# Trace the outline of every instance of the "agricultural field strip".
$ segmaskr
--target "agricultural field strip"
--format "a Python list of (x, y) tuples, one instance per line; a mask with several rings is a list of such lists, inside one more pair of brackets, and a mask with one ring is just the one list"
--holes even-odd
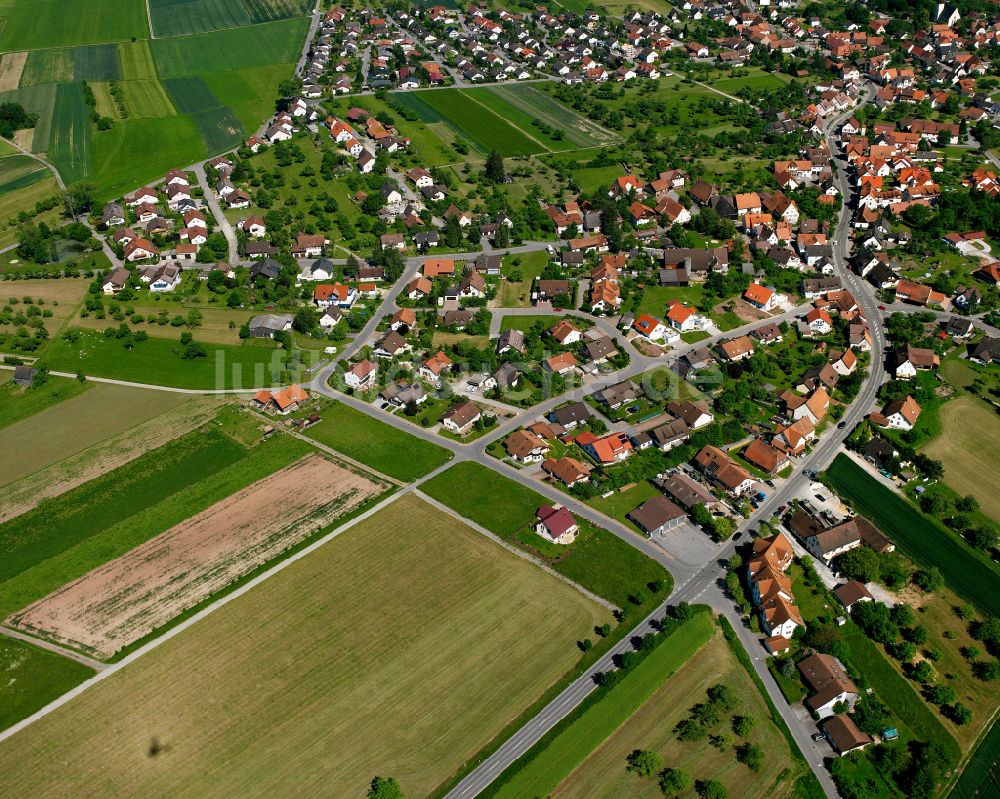
[(593, 602), (611, 611), (620, 610), (614, 604), (592, 592), (576, 582), (558, 572), (528, 552), (509, 543), (499, 536), (480, 524), (462, 515), (457, 511), (416, 488), (414, 494), (440, 511), (460, 521), (467, 526), (485, 536), (512, 554), (535, 565), (554, 578), (572, 587)]
[(472, 94), (465, 90), (458, 90), (460, 94), (476, 104), (505, 124), (511, 125), (520, 130), (524, 136), (537, 144), (545, 150), (549, 152), (554, 151), (550, 147), (538, 139), (528, 131), (503, 117), (502, 115), (478, 99)]
[[(149, 770), (144, 754), (135, 751), (134, 740), (149, 741), (148, 729), (184, 742), (172, 756), (171, 768), (203, 782), (204, 796), (220, 794), (214, 768), (205, 771), (204, 756), (230, 767), (242, 750), (226, 750), (232, 735), (266, 759), (268, 742), (253, 731), (289, 723), (286, 713), (308, 708), (288, 732), (305, 723), (308, 735), (279, 746), (280, 758), (255, 777), (270, 780), (277, 796), (302, 788), (301, 756), (312, 751), (319, 728), (338, 737), (347, 749), (336, 776), (352, 780), (352, 796), (370, 779), (374, 746), (378, 763), (391, 762), (408, 785), (419, 779), (422, 794), (428, 792), (475, 751), (475, 741), (492, 736), (531, 702), (532, 682), (547, 686), (573, 665), (571, 639), (606, 615), (573, 593), (496, 550), (498, 558), (484, 558), (493, 546), (476, 535), (464, 533), (413, 497), (388, 515), (374, 516), (406, 493), (391, 496), (215, 602), (14, 727), (0, 733), (1, 786), (40, 780), (52, 787), (51, 796), (70, 796), (69, 786), (107, 778), (106, 767), (130, 757), (133, 776), (148, 780), (178, 779), (160, 769)], [(14, 767), (19, 763), (48, 761), (54, 726), (108, 728), (77, 741), (101, 740), (102, 767), (82, 743), (59, 765), (82, 774), (58, 785), (51, 769)], [(190, 702), (214, 714), (223, 726), (243, 703), (243, 680), (253, 680), (261, 676), (249, 700), (254, 714), (217, 735), (214, 723), (197, 725), (155, 707), (167, 691), (171, 708)], [(342, 558), (357, 564), (339, 569), (350, 584), (336, 593), (344, 599), (357, 598), (370, 582), (378, 600), (366, 610), (359, 597), (347, 610), (372, 616), (377, 621), (346, 620), (333, 636), (328, 632), (331, 599), (320, 598), (341, 583), (334, 575)], [(286, 704), (287, 689), (273, 684), (291, 666), (318, 670), (324, 680), (321, 694), (295, 696), (292, 705), (268, 716), (271, 703)], [(337, 657), (346, 636), (374, 655), (364, 672), (377, 670), (358, 696), (338, 676), (343, 668), (355, 673), (360, 666)], [(432, 763), (421, 761), (414, 736), (434, 720), (427, 712), (442, 705), (456, 732), (440, 742), (428, 740), (436, 755)], [(226, 672), (220, 707), (206, 706), (202, 687), (191, 691), (157, 675), (174, 672), (183, 663), (196, 683)], [(495, 606), (507, 593), (497, 591), (499, 578), (510, 588), (527, 590), (525, 610), (543, 632), (541, 642), (514, 630), (517, 601)], [(434, 628), (428, 637), (413, 636), (420, 619), (395, 620), (436, 601), (438, 573), (444, 575), (451, 600), (433, 609)], [(403, 589), (416, 599), (393, 609), (394, 588), (381, 579), (373, 562), (388, 560), (400, 566), (410, 563)], [(540, 650), (546, 653), (534, 667), (534, 680), (513, 682), (493, 665), (492, 652), (502, 652), (528, 667)], [(323, 555), (316, 551), (364, 520), (370, 520), (357, 535)], [(380, 556), (385, 529), (401, 531), (400, 545)], [(65, 706), (116, 673), (134, 665), (115, 681), (71, 706)], [(306, 560), (284, 578), (254, 593), (250, 590), (301, 560)], [(243, 624), (246, 614), (261, 613), (262, 626), (248, 637)], [(105, 713), (108, 703), (120, 703), (128, 729), (112, 729), (119, 712)], [(243, 597), (241, 605), (192, 630), (207, 615)], [(435, 553), (430, 564), (411, 563), (429, 545)], [(44, 718), (44, 727), (11, 741), (7, 739)], [(136, 660), (170, 642), (168, 649), (136, 666)], [(494, 608), (486, 625), (479, 603), (483, 598)], [(490, 657), (466, 656), (483, 642)], [(407, 663), (388, 654), (406, 645)], [(308, 681), (297, 680), (291, 690), (308, 693)], [(487, 709), (507, 701), (501, 717)], [(392, 628), (391, 635), (372, 638), (384, 625)], [(261, 691), (270, 698), (264, 704), (254, 699)], [(333, 718), (322, 717), (333, 702)], [(428, 530), (428, 537), (418, 538), (417, 529)], [(303, 608), (302, 595), (314, 600)], [(334, 658), (334, 672), (325, 667)], [(488, 586), (488, 598), (478, 588)]]
[(7, 618), (7, 625), (106, 658), (155, 630), (168, 621), (284, 551), (364, 504), (386, 487), (355, 474), (314, 453), (218, 503)]
[(622, 141), (619, 135), (604, 128), (599, 124), (560, 104), (552, 98), (532, 86), (525, 84), (501, 85), (490, 87), (490, 91), (531, 116), (536, 116), (553, 126), (565, 131), (567, 139), (584, 149), (599, 146), (613, 145)]

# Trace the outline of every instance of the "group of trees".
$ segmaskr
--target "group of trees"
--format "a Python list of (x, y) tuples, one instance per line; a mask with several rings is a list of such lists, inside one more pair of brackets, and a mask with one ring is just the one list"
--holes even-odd
[(26, 112), (21, 104), (13, 102), (0, 103), (0, 136), (10, 139), (17, 130), (33, 128), (37, 123), (39, 114)]

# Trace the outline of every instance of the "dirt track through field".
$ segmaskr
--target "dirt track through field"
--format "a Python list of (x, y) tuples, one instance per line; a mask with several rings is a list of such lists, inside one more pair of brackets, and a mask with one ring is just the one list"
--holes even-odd
[(183, 612), (379, 494), (386, 487), (315, 455), (308, 455), (282, 470), (251, 485), (118, 558), (98, 568), (9, 617), (7, 624), (105, 659), (158, 628)]

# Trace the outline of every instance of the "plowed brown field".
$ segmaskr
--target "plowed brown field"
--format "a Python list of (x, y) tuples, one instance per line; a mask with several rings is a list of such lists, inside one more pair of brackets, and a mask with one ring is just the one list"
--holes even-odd
[(6, 623), (104, 658), (143, 637), (185, 611), (361, 505), (384, 490), (385, 486), (348, 470), (317, 455), (308, 455), (282, 470), (251, 485), (114, 560), (94, 570), (9, 617)]

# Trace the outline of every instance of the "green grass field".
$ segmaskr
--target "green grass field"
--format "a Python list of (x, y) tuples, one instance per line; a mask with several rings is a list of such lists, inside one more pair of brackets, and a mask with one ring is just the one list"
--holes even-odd
[(56, 99), (57, 84), (44, 84), (0, 93), (0, 102), (16, 102), (20, 104), (30, 113), (35, 113), (39, 115), (38, 122), (33, 130), (33, 134), (31, 150), (36, 153), (44, 152), (48, 149)]
[[(494, 790), (487, 789), (486, 796), (497, 799), (518, 799), (531, 796), (548, 796), (598, 747), (618, 730), (711, 638), (715, 629), (711, 613), (699, 612), (665, 639), (617, 684), (565, 724), (556, 727), (556, 732), (545, 737), (519, 761), (512, 766), (513, 776)], [(618, 768), (624, 772), (624, 761)], [(599, 791), (589, 795), (601, 795)]]
[(918, 695), (912, 683), (907, 681), (889, 662), (886, 655), (858, 628), (852, 624), (847, 627), (843, 638), (850, 652), (849, 662), (859, 673), (863, 674), (868, 685), (872, 687), (877, 695), (889, 708), (894, 718), (908, 729), (920, 740), (939, 742), (956, 763), (961, 755), (958, 744), (945, 728), (940, 718)]
[(83, 393), (94, 385), (54, 377), (38, 387), (20, 387), (7, 380), (10, 373), (4, 373), (3, 382), (0, 386), (0, 428), (6, 427), (27, 418), (48, 408)]
[[(308, 25), (306, 19), (292, 19), (247, 27), (166, 39), (154, 39), (149, 43), (160, 78), (167, 78), (239, 70), (244, 68), (277, 64), (293, 65), (297, 61)], [(267, 87), (267, 92), (273, 94), (277, 87)]]
[(95, 81), (121, 80), (122, 74), (117, 45), (112, 44), (92, 45), (73, 48), (73, 74), (74, 80)]
[(657, 601), (646, 586), (657, 580), (665, 580), (667, 592), (672, 581), (666, 569), (606, 530), (581, 522), (581, 532), (573, 544), (565, 546), (549, 544), (533, 531), (533, 521), (538, 508), (551, 502), (529, 488), (502, 476), (476, 462), (462, 462), (424, 484), (421, 489), (434, 498), (495, 533), (509, 542), (547, 561), (552, 568), (596, 594), (624, 609), (634, 608), (628, 597), (640, 593), (644, 594), (649, 602)]
[(123, 42), (118, 45), (122, 76), (126, 80), (148, 80), (157, 78), (157, 72), (148, 40), (142, 40), (131, 42)]
[(91, 124), (81, 85), (77, 83), (57, 85), (50, 137), (47, 152), (49, 160), (59, 171), (65, 182), (70, 183), (81, 180), (91, 173)]
[(1000, 772), (997, 765), (1000, 760), (1000, 724), (994, 724), (977, 748), (965, 767), (950, 796), (956, 799), (981, 799), (985, 797), (1000, 795)]
[(960, 595), (980, 608), (984, 613), (1000, 615), (1000, 597), (994, 589), (1000, 570), (935, 520), (923, 514), (906, 499), (885, 487), (844, 455), (838, 455), (825, 474), (829, 484), (859, 513), (868, 517), (900, 547), (901, 551), (918, 563), (939, 568), (949, 585)]
[[(170, 410), (192, 402), (192, 398), (185, 395), (104, 384), (80, 383), (73, 379), (51, 377), (43, 386), (15, 395), (12, 387), (0, 386), (3, 411), (0, 415), (0, 446), (6, 451), (23, 453), (18, 459), (8, 464), (0, 479), (1, 486), (23, 478)], [(38, 435), (39, 430), (47, 431), (44, 437)]]
[(201, 76), (190, 75), (165, 79), (162, 83), (174, 106), (181, 113), (188, 113), (217, 107), (221, 104)]
[[(626, 796), (636, 799), (662, 799), (655, 779), (643, 779), (630, 774), (624, 769), (628, 754), (635, 749), (654, 751), (661, 755), (665, 765), (682, 769), (696, 778), (712, 777), (723, 783), (731, 796), (743, 799), (777, 799), (784, 796), (793, 796), (795, 757), (776, 724), (771, 721), (769, 709), (754, 683), (730, 650), (721, 633), (717, 629), (713, 636), (667, 679), (632, 716), (606, 738), (557, 788), (555, 795), (567, 798), (609, 799)], [(679, 742), (673, 730), (677, 723), (687, 716), (694, 702), (704, 698), (708, 688), (721, 683), (735, 690), (739, 699), (738, 714), (753, 716), (758, 722), (746, 739), (737, 739), (762, 746), (766, 750), (765, 768), (758, 774), (736, 761), (731, 750), (719, 751), (706, 739), (692, 743)], [(731, 733), (731, 716), (727, 714), (713, 730), (713, 734)]]
[(395, 99), (418, 114), (424, 123), (443, 122), (483, 155), (495, 150), (505, 157), (545, 152), (551, 150), (532, 134), (527, 133), (458, 88), (418, 92), (400, 93), (393, 95)]
[(20, 154), (0, 157), (0, 196), (32, 185), (44, 179), (51, 174), (48, 169), (37, 161), (27, 156)]
[[(41, 173), (40, 179), (35, 180), (39, 173), (30, 173), (31, 181), (24, 179), (27, 184), (15, 189), (0, 192), (0, 248), (17, 242), (19, 226), (18, 215), (25, 209), (32, 209), (39, 200), (46, 200), (59, 194), (58, 183), (47, 169)], [(51, 224), (57, 224), (61, 211), (57, 208), (39, 215), (36, 219)]]
[[(576, 145), (566, 137), (556, 139), (551, 132), (547, 133), (532, 124), (533, 120), (538, 119), (545, 122), (550, 122), (530, 101), (526, 101), (523, 94), (505, 92), (504, 90), (512, 87), (481, 87), (461, 90), (464, 95), (484, 108), (485, 119), (492, 121), (491, 112), (518, 128), (550, 150), (555, 151), (574, 149)], [(548, 106), (554, 104), (543, 95), (540, 95)]]
[(171, 116), (175, 114), (176, 110), (172, 104), (162, 84), (156, 80), (142, 80), (129, 80), (122, 83), (126, 104), (131, 118), (153, 118)]
[[(586, 148), (611, 145), (620, 142), (620, 136), (607, 130), (573, 110), (554, 101), (552, 97), (530, 84), (510, 84), (474, 90), (470, 93), (481, 92), (490, 94), (507, 102), (504, 107), (514, 106), (521, 114), (507, 118), (529, 131), (538, 131), (530, 124), (533, 119), (539, 119), (545, 123), (564, 132), (565, 138), (561, 141), (551, 139), (552, 149)], [(527, 122), (522, 124), (522, 116)]]
[(247, 131), (256, 129), (262, 121), (274, 112), (275, 106), (273, 93), (262, 90), (262, 87), (276, 86), (291, 73), (291, 66), (284, 64), (278, 64), (244, 68), (234, 71), (206, 74), (201, 77), (218, 99), (221, 106), (230, 107)]
[(23, 88), (41, 84), (68, 82), (73, 80), (73, 48), (62, 48), (60, 49), (34, 50), (29, 53), (21, 75), (20, 86)]
[(0, 51), (26, 50), (121, 41), (148, 36), (144, 0), (75, 0), (70, 10), (61, 0), (6, 0), (1, 7), (6, 20), (0, 31)]
[(134, 382), (204, 389), (227, 388), (247, 389), (279, 383), (280, 371), (285, 362), (284, 350), (249, 344), (239, 346), (206, 345), (207, 357), (188, 360), (181, 358), (182, 349), (177, 340), (153, 337), (136, 345), (132, 350), (125, 350), (119, 342), (92, 331), (80, 331), (80, 338), (72, 343), (60, 338), (53, 342), (45, 357), (50, 369), (73, 373), (82, 369), (85, 374)]
[(307, 16), (313, 8), (312, 0), (150, 0), (153, 31), (157, 37), (172, 37), (230, 28), (235, 28), (293, 17)]
[(1000, 466), (1000, 416), (986, 403), (971, 394), (948, 401), (940, 407), (942, 432), (924, 447), (925, 454), (942, 462), (945, 468), (944, 481), (961, 495), (971, 494), (979, 501), (983, 511), (995, 519), (1000, 518), (1000, 495), (991, 489), (989, 482), (983, 479), (983, 475), (994, 474)]
[(452, 455), (449, 451), (390, 426), (369, 415), (341, 403), (332, 403), (321, 410), (322, 421), (305, 431), (308, 436), (388, 476), (407, 482), (422, 476), (448, 461)]
[[(35, 509), (0, 525), (0, 550), (6, 554), (0, 570), (0, 619), (120, 555), (252, 483), (280, 469), (310, 450), (307, 444), (283, 435), (249, 449), (210, 425), (168, 443), (108, 473), (38, 505)], [(54, 524), (59, 534), (50, 534)]]
[(0, 730), (6, 729), (15, 723), (27, 717), (94, 674), (92, 670), (72, 660), (13, 639), (0, 638), (0, 672), (4, 677), (0, 684)]
[[(374, 774), (391, 774), (401, 781), (408, 796), (427, 796), (552, 685), (562, 680), (581, 658), (575, 642), (608, 615), (572, 589), (414, 497), (403, 497), (375, 516), (367, 519), (0, 745), (0, 790), (10, 796), (94, 795), (110, 784), (126, 784), (135, 795), (221, 797), (256, 794), (285, 798), (309, 795), (362, 796)], [(154, 738), (163, 747), (160, 758), (148, 755)]]
[(157, 119), (127, 119), (115, 122), (111, 130), (94, 133), (92, 162), (94, 169), (91, 179), (96, 183), (101, 199), (110, 199), (163, 174), (169, 169), (180, 164), (187, 164), (205, 157), (207, 152), (197, 125), (190, 116), (165, 116)]
[(190, 115), (194, 121), (205, 144), (207, 152), (218, 152), (238, 146), (247, 138), (246, 132), (233, 110), (227, 107), (219, 107), (196, 111)]

